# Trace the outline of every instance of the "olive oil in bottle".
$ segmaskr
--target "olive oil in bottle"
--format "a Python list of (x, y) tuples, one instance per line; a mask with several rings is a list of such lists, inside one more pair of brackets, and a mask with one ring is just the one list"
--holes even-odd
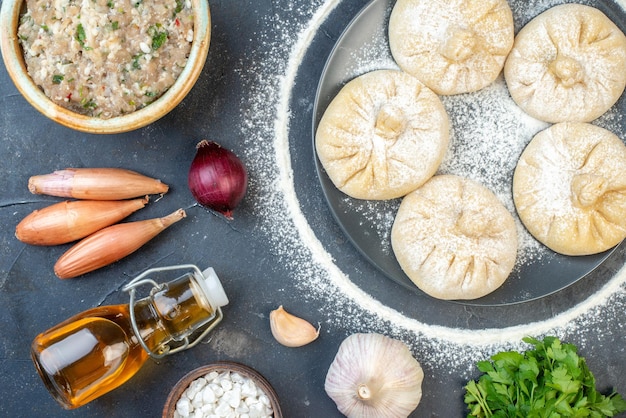
[[(105, 306), (93, 308), (74, 316), (36, 337), (32, 345), (31, 354), (36, 367), (45, 385), (55, 399), (66, 409), (77, 408), (122, 385), (138, 371), (150, 356), (158, 358), (189, 348), (198, 343), (222, 318), (221, 307), (227, 304), (228, 300), (214, 271), (210, 268), (202, 272), (194, 266), (175, 266), (162, 269), (151, 269), (132, 281), (127, 287), (131, 292), (131, 302), (127, 304)], [(163, 285), (142, 278), (155, 271), (174, 270), (181, 268), (192, 268), (196, 270)], [(149, 297), (134, 301), (135, 286), (147, 283), (155, 285)], [(189, 336), (202, 333), (193, 343), (189, 343)]]

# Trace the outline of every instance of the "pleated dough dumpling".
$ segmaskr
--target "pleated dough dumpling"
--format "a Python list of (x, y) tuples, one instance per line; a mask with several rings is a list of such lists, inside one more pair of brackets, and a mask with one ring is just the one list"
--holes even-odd
[(403, 72), (394, 70), (378, 70), (359, 76), (346, 84), (328, 106), (320, 121), (316, 134), (316, 148), (318, 156), (329, 177), (337, 188), (349, 196), (360, 199), (381, 200), (400, 197), (414, 190), (434, 175), (445, 155), (449, 141), (449, 120), (440, 98), (415, 78)]
[(475, 299), (491, 293), (503, 284), (510, 274), (516, 262), (518, 244), (516, 226), (513, 217), (493, 193), (482, 185), (472, 180), (453, 175), (438, 175), (404, 198), (397, 213), (391, 232), (392, 247), (399, 264), (410, 279), (424, 292), (438, 299)]
[(600, 11), (592, 7), (578, 4), (564, 4), (549, 9), (538, 16), (521, 29), (516, 38), (514, 46), (506, 62), (504, 72), (507, 85), (513, 99), (525, 112), (537, 119), (553, 123), (569, 121), (588, 122), (597, 118), (607, 111), (620, 97), (626, 85), (626, 37), (616, 25)]
[(512, 12), (506, 0), (445, 0), (441, 1), (423, 0), (397, 0), (390, 16), (389, 27), (389, 41), (392, 54), (400, 68), (416, 77), (438, 94), (449, 95), (477, 91), (492, 83), (500, 73), (514, 41), (514, 25)]
[(513, 197), (519, 216), (530, 233), (539, 241), (556, 252), (567, 255), (587, 255), (601, 252), (613, 247), (626, 237), (626, 146), (617, 136), (605, 129), (586, 123), (570, 123), (564, 122), (552, 126), (536, 135), (521, 155), (514, 173), (513, 184)]

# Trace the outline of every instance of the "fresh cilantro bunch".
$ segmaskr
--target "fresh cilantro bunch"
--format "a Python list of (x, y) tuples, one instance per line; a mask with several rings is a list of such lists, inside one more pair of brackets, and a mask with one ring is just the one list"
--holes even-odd
[(626, 411), (626, 401), (615, 392), (608, 396), (601, 395), (596, 389), (595, 379), (587, 366), (584, 358), (578, 356), (576, 345), (562, 343), (558, 338), (547, 336), (542, 341), (529, 337), (522, 339), (536, 347), (522, 354), (515, 351), (501, 352), (491, 357), (491, 361), (481, 361), (477, 363), (478, 369), (483, 373), (477, 381), (471, 381), (465, 386), (466, 394), (464, 400), (470, 411), (468, 417), (550, 418), (569, 417), (612, 417), (621, 412)]

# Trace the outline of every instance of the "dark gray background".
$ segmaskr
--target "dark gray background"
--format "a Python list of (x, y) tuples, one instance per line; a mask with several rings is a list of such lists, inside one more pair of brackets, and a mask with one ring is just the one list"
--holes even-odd
[[(177, 380), (195, 367), (220, 360), (235, 360), (261, 371), (276, 390), (286, 417), (340, 417), (323, 388), (324, 377), (342, 339), (354, 332), (381, 332), (405, 340), (426, 371), (423, 401), (412, 416), (452, 417), (465, 415), (462, 387), (470, 377), (476, 377), (475, 357), (451, 358), (448, 343), (401, 331), (331, 290), (313, 292), (301, 283), (304, 274), (296, 265), (310, 262), (311, 255), (295, 247), (293, 257), (278, 243), (294, 239), (286, 227), (272, 228), (278, 217), (266, 208), (277, 197), (272, 194), (276, 171), (272, 164), (274, 135), (252, 137), (273, 121), (282, 76), (298, 33), (304, 29), (321, 2), (265, 0), (243, 1), (211, 1), (213, 31), (209, 57), (200, 79), (188, 97), (169, 115), (142, 130), (120, 135), (93, 136), (69, 130), (41, 116), (19, 95), (2, 65), (0, 69), (0, 129), (2, 172), (0, 183), (0, 303), (3, 308), (0, 318), (0, 415), (27, 417), (59, 416), (96, 417), (159, 416), (168, 393)], [(208, 341), (193, 349), (157, 362), (149, 361), (135, 377), (117, 390), (77, 410), (64, 412), (48, 395), (29, 360), (29, 347), (34, 336), (72, 315), (94, 306), (126, 302), (127, 296), (118, 289), (146, 268), (190, 262), (203, 268), (211, 264), (221, 278), (232, 303), (224, 309), (225, 319)], [(161, 216), (194, 203), (186, 185), (187, 171), (199, 139), (212, 139), (235, 151), (250, 168), (250, 190), (229, 224), (197, 207), (188, 209), (188, 218), (171, 227), (141, 250), (118, 263), (78, 279), (62, 281), (53, 276), (52, 265), (68, 246), (47, 248), (27, 246), (14, 239), (15, 225), (27, 214), (59, 199), (31, 195), (26, 188), (28, 177), (67, 167), (119, 166), (157, 177), (172, 186), (168, 195), (128, 218), (132, 220)], [(475, 329), (504, 327), (544, 321), (560, 314), (593, 296), (623, 266), (626, 250), (620, 247), (593, 275), (556, 294), (532, 302), (500, 307), (469, 306), (432, 300), (387, 280), (349, 243), (329, 211), (316, 175), (311, 139), (314, 97), (325, 60), (341, 33), (366, 1), (344, 0), (329, 14), (303, 55), (291, 94), (289, 143), (294, 181), (302, 213), (326, 250), (355, 284), (385, 305), (423, 323), (465, 330), (468, 340)], [(626, 331), (623, 318), (626, 305), (623, 287), (608, 303), (590, 312), (582, 324), (557, 330), (569, 341), (579, 345), (603, 392), (613, 388), (626, 395)], [(267, 314), (280, 304), (323, 328), (320, 338), (308, 346), (293, 350), (278, 345), (270, 334)], [(623, 12), (610, 1), (596, 3), (624, 28)], [(511, 2), (545, 8), (557, 2)], [(263, 94), (268, 94), (267, 107), (254, 109)], [(337, 318), (353, 315), (364, 321), (342, 321)], [(276, 211), (286, 210), (278, 197)], [(292, 32), (292, 41), (284, 41), (285, 32)], [(490, 347), (484, 347), (484, 356), (492, 353)], [(517, 29), (525, 22), (516, 20)]]

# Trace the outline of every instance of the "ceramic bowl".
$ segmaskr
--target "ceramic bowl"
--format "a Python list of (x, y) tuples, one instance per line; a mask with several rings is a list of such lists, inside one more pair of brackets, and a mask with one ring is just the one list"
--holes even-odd
[(9, 75), (17, 88), (30, 104), (47, 117), (67, 127), (83, 132), (99, 134), (111, 134), (131, 131), (145, 126), (164, 116), (180, 103), (196, 82), (203, 68), (208, 53), (211, 31), (211, 22), (209, 6), (207, 0), (191, 0), (194, 11), (194, 36), (189, 57), (186, 65), (176, 81), (167, 92), (148, 106), (128, 114), (108, 119), (86, 116), (67, 109), (52, 102), (33, 81), (27, 71), (17, 34), (20, 18), (25, 8), (25, 0), (6, 0), (1, 2), (0, 17), (0, 48)]
[(259, 373), (255, 370), (245, 365), (235, 362), (229, 362), (226, 361), (209, 364), (198, 368), (190, 372), (178, 381), (170, 393), (164, 406), (162, 418), (173, 418), (177, 403), (183, 393), (190, 385), (195, 380), (212, 372), (221, 372), (228, 371), (237, 373), (252, 380), (269, 398), (273, 413), (273, 418), (281, 418), (283, 417), (276, 393), (268, 381)]

